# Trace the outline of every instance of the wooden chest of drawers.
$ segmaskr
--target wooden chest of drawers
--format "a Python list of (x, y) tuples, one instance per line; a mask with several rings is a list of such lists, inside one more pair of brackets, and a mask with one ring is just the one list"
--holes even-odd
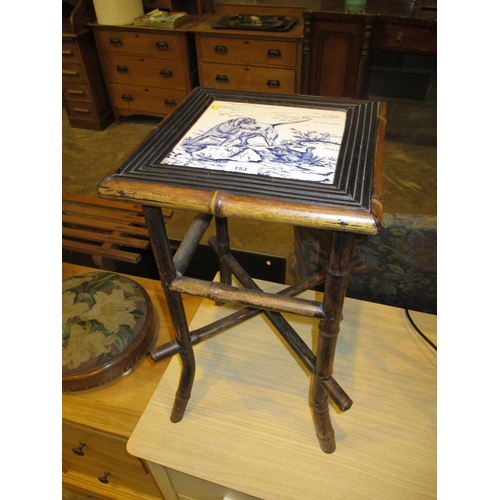
[(102, 130), (114, 121), (99, 63), (97, 51), (92, 33), (85, 25), (85, 19), (93, 15), (92, 2), (81, 0), (74, 8), (70, 5), (63, 2), (62, 57), (62, 86), (63, 100), (71, 126), (96, 130)]
[(197, 83), (196, 60), (194, 54), (194, 44), (184, 26), (177, 29), (167, 30), (132, 27), (115, 27), (92, 24), (97, 44), (99, 56), (114, 115), (116, 120), (121, 116), (141, 114), (163, 117), (171, 113)]
[(195, 33), (200, 85), (202, 87), (249, 91), (284, 93), (300, 93), (301, 83), (302, 37), (303, 26), (302, 19), (288, 32), (283, 33), (240, 30), (223, 30), (211, 28), (210, 24), (218, 16), (212, 16), (193, 27), (191, 31)]
[[(156, 364), (148, 357), (136, 364), (132, 372), (113, 381), (93, 389), (73, 392), (62, 392), (62, 481), (65, 489), (76, 490), (88, 493), (93, 497), (117, 500), (155, 500), (163, 497), (152, 475), (144, 463), (127, 452), (126, 444), (164, 372), (168, 364), (168, 360)], [(159, 320), (156, 326), (157, 346), (173, 339), (173, 328), (170, 321), (160, 282), (135, 277), (131, 277), (145, 288), (150, 297)], [(71, 277), (96, 270), (71, 264), (63, 263), (62, 276), (63, 280)], [(192, 320), (201, 300), (194, 297), (183, 297), (188, 322)]]
[(163, 498), (153, 478), (144, 462), (128, 454), (126, 450), (126, 439), (89, 428), (63, 421), (62, 428), (62, 460), (66, 484), (74, 484), (79, 488), (86, 487), (91, 491), (95, 491), (98, 487), (114, 498), (134, 497), (152, 499)]

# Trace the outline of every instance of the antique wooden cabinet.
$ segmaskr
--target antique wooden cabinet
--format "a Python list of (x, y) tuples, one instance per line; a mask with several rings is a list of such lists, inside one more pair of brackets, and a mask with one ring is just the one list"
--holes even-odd
[(437, 8), (423, 7), (412, 1), (400, 0), (368, 1), (366, 11), (359, 14), (346, 14), (341, 0), (322, 1), (322, 10), (304, 12), (304, 66), (303, 71), (307, 80), (307, 94), (335, 97), (350, 97), (361, 98), (365, 96), (373, 48), (403, 53), (435, 56), (437, 52)]
[[(277, 8), (258, 6), (222, 6), (218, 7), (216, 15), (207, 17), (190, 29), (195, 35), (200, 87), (236, 90), (283, 93), (301, 93), (302, 46), (303, 32), (302, 9)], [(292, 16), (298, 18), (297, 23), (287, 32), (258, 31), (235, 29), (219, 29), (211, 27), (222, 15), (248, 14)]]
[(171, 113), (197, 83), (197, 72), (193, 41), (187, 29), (189, 23), (173, 29), (126, 26), (105, 26), (95, 23), (91, 23), (97, 44), (99, 56), (115, 120), (122, 116), (141, 114), (163, 117)]
[(310, 50), (311, 57), (310, 62), (308, 94), (335, 97), (361, 97), (366, 81), (366, 72), (368, 53), (372, 27), (371, 23), (365, 22), (363, 17), (339, 14), (334, 16), (322, 13), (304, 13), (308, 38), (307, 45)]
[(96, 48), (92, 32), (86, 25), (88, 21), (94, 19), (95, 15), (92, 0), (79, 0), (75, 2), (62, 2), (62, 86), (63, 102), (66, 108), (70, 124), (74, 127), (101, 130), (107, 127), (114, 120), (111, 110), (98, 60)]

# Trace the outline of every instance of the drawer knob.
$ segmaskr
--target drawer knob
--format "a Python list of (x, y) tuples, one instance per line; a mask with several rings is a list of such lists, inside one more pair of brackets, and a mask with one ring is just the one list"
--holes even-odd
[(78, 447), (72, 448), (73, 453), (74, 453), (79, 456), (84, 456), (83, 447), (87, 446), (86, 445), (86, 443), (82, 443), (80, 442)]
[(164, 77), (169, 78), (173, 77), (173, 72), (171, 70), (167, 69), (163, 69), (160, 71), (160, 75)]
[(221, 45), (215, 45), (214, 47), (214, 51), (217, 53), (222, 54), (226, 54), (228, 51), (227, 46)]
[(119, 65), (116, 68), (117, 72), (122, 73), (128, 73), (129, 71), (127, 66)]
[(402, 45), (404, 35), (403, 34), (401, 31), (398, 31), (396, 35), (395, 42), (395, 46), (401, 46), (401, 43)]
[(278, 49), (270, 49), (267, 51), (267, 55), (272, 58), (278, 58), (282, 56), (281, 51)]
[(111, 474), (108, 472), (104, 472), (103, 476), (98, 477), (98, 479), (101, 483), (106, 484), (110, 483), (108, 482), (110, 481), (106, 478)]
[(159, 50), (168, 50), (168, 44), (165, 42), (156, 42), (156, 48)]
[(229, 80), (227, 75), (218, 75), (220, 74), (216, 75), (215, 80), (218, 82), (222, 82), (227, 83), (228, 81)]
[(129, 94), (122, 94), (122, 99), (126, 101), (132, 101), (133, 99), (133, 97)]
[(63, 56), (72, 56), (75, 54), (70, 50), (63, 50), (62, 53)]
[(267, 86), (274, 88), (279, 88), (280, 86), (280, 81), (278, 80), (269, 79), (268, 81), (267, 79)]
[(120, 38), (112, 37), (114, 38), (110, 38), (110, 44), (114, 46), (121, 47), (123, 45), (121, 40)]
[(176, 105), (176, 101), (172, 99), (165, 99), (164, 103), (166, 106), (175, 107)]

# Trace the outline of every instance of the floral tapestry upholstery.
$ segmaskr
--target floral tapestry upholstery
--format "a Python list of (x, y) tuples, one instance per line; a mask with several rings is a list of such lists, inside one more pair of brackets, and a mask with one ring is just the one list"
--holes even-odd
[[(383, 226), (378, 234), (367, 236), (356, 236), (356, 243), (353, 255), (353, 264), (346, 296), (354, 298), (433, 314), (437, 314), (437, 218), (433, 216), (410, 214), (385, 214), (383, 218)], [(325, 266), (330, 247), (329, 232), (310, 228), (295, 227), (295, 247), (291, 259), (291, 268), (299, 280), (317, 272)]]
[(138, 283), (116, 273), (104, 272), (96, 272), (67, 278), (62, 284), (62, 358), (63, 390), (76, 390), (89, 388), (108, 381), (129, 369), (149, 348), (153, 334), (153, 321), (152, 305), (146, 292)]

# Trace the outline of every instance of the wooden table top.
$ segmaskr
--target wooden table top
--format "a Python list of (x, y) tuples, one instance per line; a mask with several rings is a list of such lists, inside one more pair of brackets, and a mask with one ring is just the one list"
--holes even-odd
[[(437, 353), (412, 328), (402, 309), (346, 298), (333, 375), (354, 401), (353, 407), (343, 414), (330, 407), (338, 447), (332, 455), (324, 454), (318, 446), (308, 404), (309, 376), (262, 315), (195, 346), (197, 369), (192, 395), (184, 419), (176, 424), (169, 422), (169, 416), (180, 373), (178, 358), (172, 359), (128, 443), (128, 451), (135, 456), (257, 498), (277, 500), (318, 499), (434, 499), (436, 495), (436, 375)], [(233, 310), (233, 305), (218, 307), (204, 300), (189, 328), (197, 328)], [(294, 327), (310, 346), (316, 338), (316, 321), (286, 314)], [(411, 313), (416, 324), (435, 344), (437, 317), (422, 313)], [(258, 282), (266, 290), (276, 292), (282, 285)], [(320, 300), (321, 294), (309, 290), (303, 296)]]
[[(98, 193), (102, 198), (130, 201), (144, 205), (163, 206), (212, 214), (221, 217), (239, 217), (270, 222), (298, 225), (366, 234), (373, 234), (379, 231), (382, 215), (381, 191), (382, 167), (382, 149), (385, 131), (385, 105), (379, 102), (348, 99), (335, 99), (315, 96), (259, 93), (196, 88), (117, 168), (99, 184)], [(269, 111), (269, 106), (276, 106), (281, 115), (286, 114), (288, 123), (308, 122), (303, 116), (323, 113), (323, 117), (345, 112), (345, 127), (339, 143), (339, 152), (331, 184), (285, 177), (276, 177), (213, 169), (214, 160), (211, 156), (201, 168), (194, 168), (175, 157), (180, 163), (164, 163), (164, 159), (181, 141), (207, 110), (224, 106), (228, 111), (224, 119), (235, 117), (230, 112), (235, 103), (247, 106), (245, 110), (263, 105), (266, 112), (262, 122), (236, 127), (240, 132), (248, 126), (249, 133), (260, 134), (271, 126), (275, 127), (280, 120)], [(311, 144), (325, 140), (331, 145), (335, 134), (326, 139), (331, 128), (316, 118), (306, 125), (301, 137), (308, 150), (315, 149)], [(258, 152), (276, 159), (266, 160), (282, 169), (288, 168), (289, 160), (277, 159), (278, 152), (287, 141), (275, 143), (276, 137)], [(257, 153), (248, 149), (246, 140), (240, 144), (233, 138), (240, 155)], [(203, 162), (207, 149), (205, 144), (195, 143), (203, 149), (197, 152), (197, 163)], [(220, 126), (226, 130), (229, 121), (218, 123), (217, 138), (221, 137)], [(310, 166), (310, 160), (299, 160), (298, 169)], [(229, 146), (211, 146), (223, 154)]]

